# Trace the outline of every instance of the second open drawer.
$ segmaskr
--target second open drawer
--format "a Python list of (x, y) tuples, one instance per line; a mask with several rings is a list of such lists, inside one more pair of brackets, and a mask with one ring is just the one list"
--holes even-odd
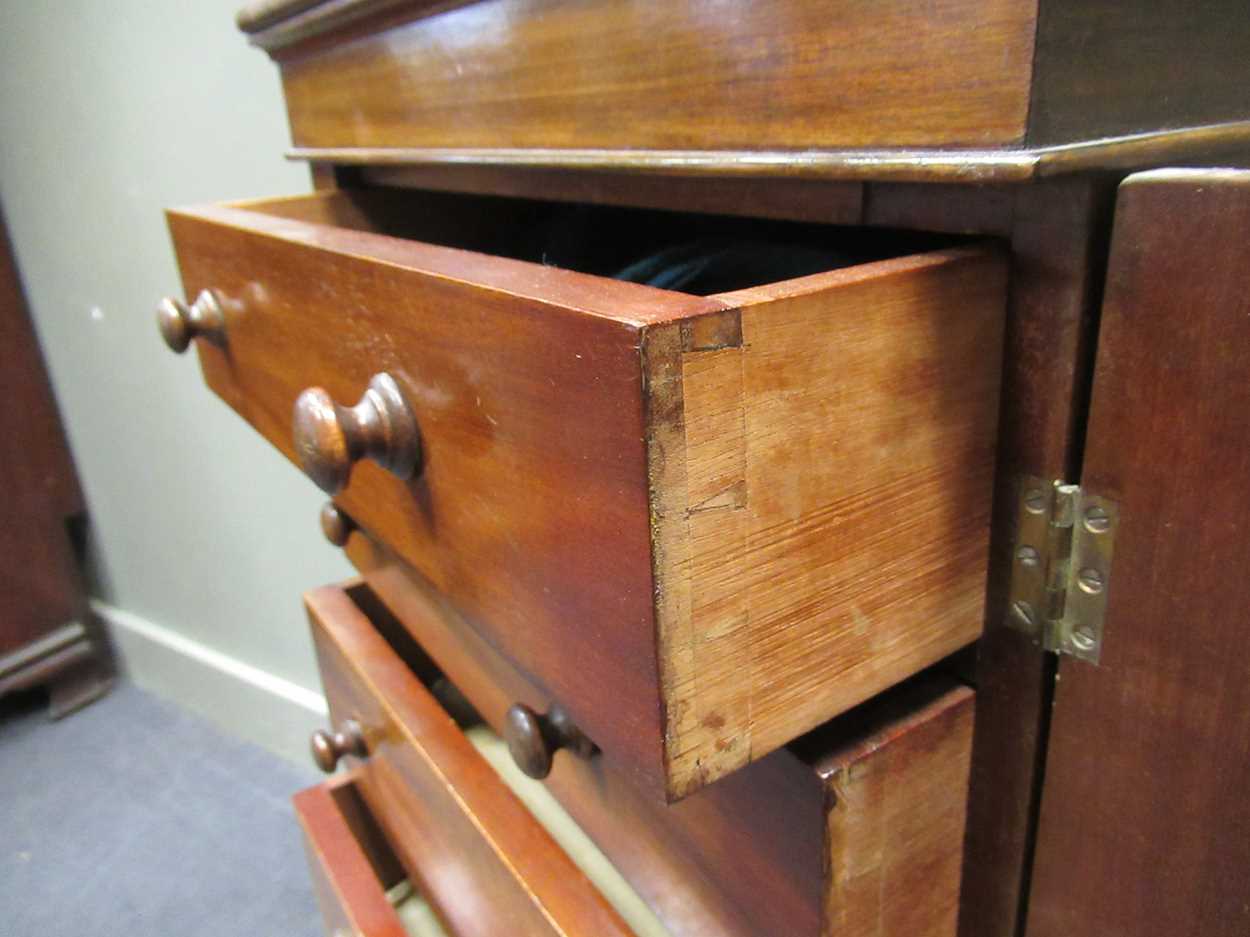
[[(674, 937), (756, 937), (775, 934), (791, 937), (953, 937), (958, 909), (973, 716), (973, 693), (946, 677), (930, 673), (907, 683), (672, 806), (649, 798), (592, 751), (557, 751), (545, 784), (518, 778), (539, 793), (554, 795)], [(575, 912), (569, 933), (583, 933), (585, 907), (604, 913), (565, 858), (556, 859), (532, 818), (509, 804), (505, 827), (496, 828), (505, 812), (480, 809), (489, 771), (464, 786), (465, 737), (424, 688), (427, 683), (465, 726), (479, 719), (511, 742), (515, 736), (507, 712), (519, 702), (542, 714), (553, 706), (472, 631), (445, 614), (437, 598), (411, 586), (394, 566), (376, 568), (368, 580), (375, 587), (323, 588), (306, 596), (332, 714), (340, 732), (354, 719), (363, 735), (362, 790), (417, 882), (435, 905), (448, 888), (469, 890), (459, 903), (471, 908), (481, 895), (481, 869), (492, 882), (501, 875), (494, 858), (484, 861), (482, 839), (499, 855), (514, 857), (495, 900), (505, 913), (516, 897), (548, 902), (558, 883), (561, 911)], [(460, 846), (466, 811), (484, 834)], [(421, 861), (440, 871), (434, 879), (422, 878)], [(421, 708), (424, 727), (405, 714)], [(480, 907), (470, 919), (494, 920)]]

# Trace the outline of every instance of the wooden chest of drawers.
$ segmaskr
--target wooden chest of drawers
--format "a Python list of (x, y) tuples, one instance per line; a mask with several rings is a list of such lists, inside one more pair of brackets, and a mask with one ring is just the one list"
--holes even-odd
[[(1232, 79), (1250, 67), (1250, 35), (1217, 4), (1184, 22), (1167, 2), (1128, 21), (1113, 5), (953, 0), (935, 4), (566, 2), (520, 0), (449, 3), (271, 0), (240, 13), (240, 24), (280, 65), (297, 156), (314, 161), (314, 195), (171, 211), (170, 226), (190, 304), (166, 300), (160, 326), (177, 351), (195, 341), (208, 385), (331, 495), (322, 523), (364, 578), (306, 596), (333, 724), (313, 740), (322, 767), (350, 762), (352, 775), (298, 801), (332, 926), (388, 935), (398, 925), (382, 891), (405, 874), (453, 933), (748, 935), (965, 935), (1148, 932), (1124, 902), (1096, 913), (1060, 870), (1113, 849), (1075, 847), (1071, 823), (1106, 837), (1110, 812), (1066, 818), (1046, 777), (1071, 784), (1079, 745), (1050, 731), (1057, 675), (1116, 674), (1124, 659), (1112, 563), (1134, 548), (1124, 480), (1092, 493), (1071, 484), (1109, 442), (1085, 436), (1089, 400), (1126, 378), (1097, 322), (1105, 271), (1111, 297), (1142, 272), (1124, 239), (1140, 238), (1140, 208), (1106, 250), (1120, 175), (1173, 159), (1242, 158), (1250, 133)], [(469, 741), (502, 735), (518, 767), (544, 784), (635, 893), (615, 898), (584, 874)], [(1171, 193), (1214, 186), (1245, 199), (1240, 173), (1131, 178), (1164, 221)], [(1240, 934), (1235, 895), (1240, 880), (1209, 879), (1204, 934)], [(1186, 59), (1185, 77), (1152, 99), (1159, 63)], [(1120, 62), (1133, 81), (1098, 79), (1106, 62)], [(1110, 760), (1109, 784), (1127, 783), (1132, 764)], [(1102, 80), (1098, 105), (1070, 76)], [(1236, 827), (1246, 810), (1213, 793)], [(1193, 904), (1160, 901), (1159, 922)]]

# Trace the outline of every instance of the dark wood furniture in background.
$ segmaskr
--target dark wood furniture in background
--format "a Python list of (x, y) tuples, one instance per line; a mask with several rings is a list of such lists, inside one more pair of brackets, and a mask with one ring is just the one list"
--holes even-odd
[[(517, 932), (604, 933), (603, 910), (539, 832), (523, 850), (489, 831), (513, 801), (484, 793), (455, 727), (481, 721), (502, 734), (675, 935), (1241, 935), (1247, 932), (1247, 633), (1227, 580), (1248, 548), (1241, 398), (1247, 175), (1233, 170), (1139, 171), (1246, 160), (1250, 23), (1236, 3), (1124, 5), (1015, 0), (775, 3), (344, 0), (266, 0), (240, 13), (239, 23), (280, 65), (297, 158), (311, 161), (317, 195), (170, 212), (188, 305), (166, 300), (161, 328), (176, 351), (195, 338), (207, 383), (336, 499), (321, 520), (364, 579), (307, 596), (334, 725), (314, 743), (319, 761), (353, 765), (352, 785), (409, 875), (455, 933), (473, 933), (515, 903)], [(710, 234), (839, 247), (838, 264), (699, 297), (605, 278), (624, 252)], [(580, 218), (571, 252), (549, 254), (547, 235)]]
[(74, 539), (85, 520), (85, 506), (23, 293), (7, 232), (0, 217), (0, 379), (0, 485), (5, 493), (0, 518), (0, 694), (40, 686), (49, 688), (51, 716), (60, 717), (100, 696), (112, 682), (112, 665), (105, 638), (88, 605)]

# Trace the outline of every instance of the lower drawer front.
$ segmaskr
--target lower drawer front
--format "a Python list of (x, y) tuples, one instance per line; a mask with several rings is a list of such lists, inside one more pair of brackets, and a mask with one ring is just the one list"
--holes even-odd
[[(826, 937), (950, 937), (956, 930), (973, 721), (973, 692), (941, 676), (913, 680), (677, 803), (668, 806), (635, 787), (600, 758), (583, 759), (558, 751), (545, 784), (676, 935)], [(347, 550), (371, 588), (490, 725), (500, 730), (509, 707), (519, 701), (542, 713), (555, 703), (461, 620), (440, 596), (383, 548), (357, 532)]]
[(631, 933), (625, 923), (485, 761), (411, 667), (387, 641), (346, 591), (330, 586), (305, 596), (333, 724), (346, 736), (355, 722), (364, 752), (343, 755), (356, 766), (360, 790), (412, 880), (451, 932), (461, 937), (494, 937), (499, 934), (625, 937)]
[(361, 799), (353, 778), (346, 775), (301, 792), (294, 797), (294, 805), (303, 833), (316, 895), (328, 937), (410, 937), (387, 892), (404, 886), (404, 874)]

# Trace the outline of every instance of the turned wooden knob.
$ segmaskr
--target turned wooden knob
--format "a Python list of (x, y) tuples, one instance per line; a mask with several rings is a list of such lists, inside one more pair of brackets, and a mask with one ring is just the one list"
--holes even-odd
[(320, 523), (322, 531), (325, 537), (332, 545), (340, 547), (345, 545), (350, 535), (357, 527), (353, 519), (344, 512), (330, 500), (323, 506), (320, 513)]
[(512, 758), (523, 773), (532, 778), (543, 780), (549, 774), (556, 751), (566, 749), (581, 758), (590, 758), (598, 749), (578, 728), (560, 705), (553, 705), (547, 714), (541, 716), (525, 704), (517, 703), (510, 707), (505, 716), (503, 735)]
[(325, 773), (333, 772), (341, 758), (348, 755), (364, 758), (367, 754), (363, 732), (359, 724), (354, 720), (349, 719), (342, 722), (337, 731), (318, 730), (311, 735), (310, 746), (314, 762)]
[(334, 496), (346, 486), (354, 463), (362, 458), (369, 458), (405, 481), (415, 475), (420, 459), (420, 442), (416, 420), (397, 383), (388, 373), (373, 376), (360, 402), (350, 408), (337, 405), (323, 388), (311, 388), (300, 394), (294, 405), (294, 444), (304, 471), (325, 492)]
[(162, 299), (157, 308), (157, 319), (160, 332), (169, 348), (178, 353), (184, 352), (194, 337), (202, 337), (219, 344), (224, 340), (225, 320), (219, 300), (213, 292), (206, 289), (201, 292), (190, 306), (175, 298), (169, 297)]

